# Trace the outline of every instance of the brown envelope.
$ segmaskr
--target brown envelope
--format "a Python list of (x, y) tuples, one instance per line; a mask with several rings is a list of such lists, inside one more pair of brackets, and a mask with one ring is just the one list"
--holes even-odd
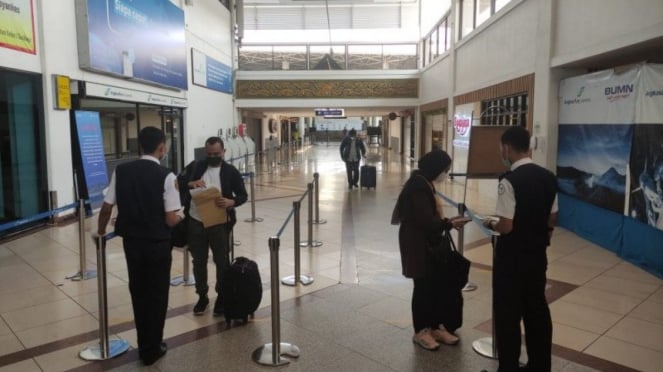
[(217, 207), (215, 203), (216, 198), (221, 196), (220, 192), (216, 187), (212, 187), (192, 194), (192, 199), (196, 206), (199, 215), (204, 227), (209, 227), (229, 222), (226, 209)]

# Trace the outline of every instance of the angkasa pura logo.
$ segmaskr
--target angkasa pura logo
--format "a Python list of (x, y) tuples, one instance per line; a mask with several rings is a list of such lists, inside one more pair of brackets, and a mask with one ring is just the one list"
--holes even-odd
[(563, 99), (563, 103), (567, 105), (576, 104), (586, 103), (591, 101), (591, 98), (581, 98), (584, 92), (586, 86), (582, 86), (577, 93), (575, 98), (567, 99)]

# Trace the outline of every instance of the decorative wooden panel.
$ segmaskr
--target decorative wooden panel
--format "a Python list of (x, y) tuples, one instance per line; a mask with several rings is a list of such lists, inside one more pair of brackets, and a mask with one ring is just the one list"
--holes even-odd
[(237, 80), (236, 95), (238, 99), (319, 98), (418, 98), (418, 79), (376, 79), (372, 80)]

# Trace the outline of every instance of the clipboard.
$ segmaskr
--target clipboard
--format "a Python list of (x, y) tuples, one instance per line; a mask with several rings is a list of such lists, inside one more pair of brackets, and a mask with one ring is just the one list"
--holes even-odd
[(204, 227), (209, 227), (228, 222), (228, 217), (226, 209), (217, 207), (215, 203), (216, 198), (221, 197), (220, 190), (215, 187), (208, 188), (191, 190), (192, 201), (196, 204), (196, 208)]

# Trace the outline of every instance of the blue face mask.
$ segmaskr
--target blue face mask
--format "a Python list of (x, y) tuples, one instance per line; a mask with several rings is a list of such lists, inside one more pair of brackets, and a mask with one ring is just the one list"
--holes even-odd
[(502, 164), (508, 169), (510, 169), (512, 165), (512, 163), (509, 159), (501, 158)]

